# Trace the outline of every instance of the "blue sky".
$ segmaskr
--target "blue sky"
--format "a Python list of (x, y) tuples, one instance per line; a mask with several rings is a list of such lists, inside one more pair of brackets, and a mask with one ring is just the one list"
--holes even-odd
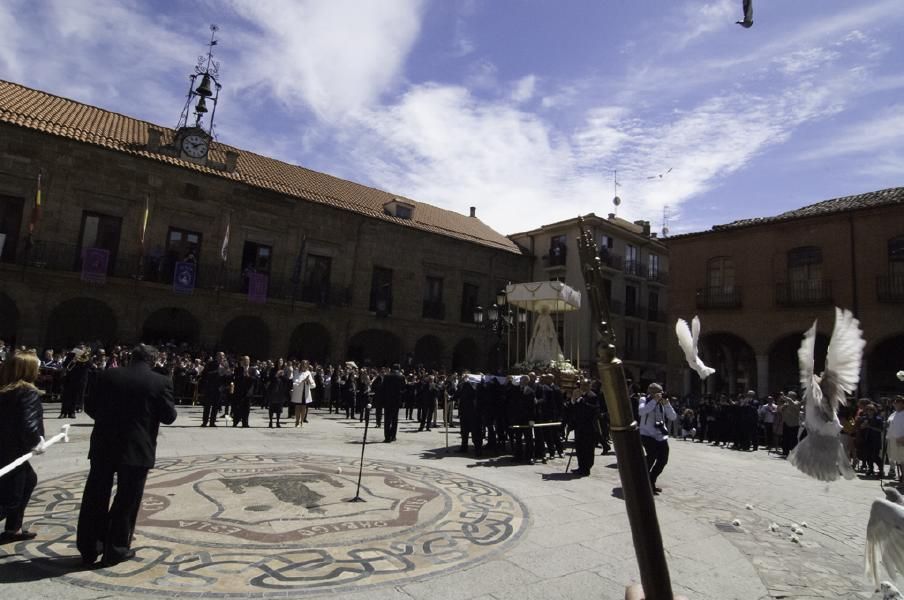
[(473, 205), (484, 222), (507, 234), (586, 212), (611, 213), (614, 169), (619, 172), (620, 217), (649, 220), (659, 230), (667, 205), (671, 233), (694, 231), (740, 218), (774, 214), (824, 199), (904, 184), (904, 2), (900, 0), (754, 0), (754, 27), (746, 31), (733, 23), (741, 14), (741, 0), (412, 0), (218, 1), (4, 0), (0, 5), (0, 77), (164, 125), (176, 125), (195, 58), (204, 50), (210, 22), (220, 25), (217, 53), (224, 87), (217, 115), (217, 138), (226, 143), (464, 213)]

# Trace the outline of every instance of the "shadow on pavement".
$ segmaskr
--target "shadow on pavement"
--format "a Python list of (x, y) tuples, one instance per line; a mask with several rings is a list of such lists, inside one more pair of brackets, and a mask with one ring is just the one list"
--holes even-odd
[(43, 558), (36, 558), (28, 560), (4, 563), (0, 564), (0, 581), (7, 583), (19, 583), (37, 581), (57, 577), (69, 573), (99, 569), (100, 563), (86, 567), (79, 556), (71, 557)]

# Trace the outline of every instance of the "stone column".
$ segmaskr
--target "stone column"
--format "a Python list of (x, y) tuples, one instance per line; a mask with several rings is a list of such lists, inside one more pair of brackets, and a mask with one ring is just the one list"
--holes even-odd
[(766, 396), (770, 393), (769, 386), (769, 359), (767, 354), (757, 354), (755, 356), (757, 371), (757, 386), (756, 390), (758, 397), (762, 398)]

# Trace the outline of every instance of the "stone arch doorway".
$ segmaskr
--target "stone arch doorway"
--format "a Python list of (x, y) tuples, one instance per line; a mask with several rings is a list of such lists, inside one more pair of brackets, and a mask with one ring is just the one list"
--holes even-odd
[(142, 341), (151, 344), (169, 343), (194, 345), (198, 343), (200, 336), (200, 324), (193, 314), (185, 309), (174, 307), (165, 307), (152, 312), (145, 321), (142, 330)]
[(329, 357), (330, 335), (327, 329), (322, 324), (313, 322), (299, 324), (294, 330), (290, 338), (288, 358), (305, 359), (320, 363), (325, 363)]
[(6, 294), (0, 293), (0, 340), (4, 340), (9, 346), (15, 346), (16, 336), (19, 317), (19, 312), (16, 303)]
[(366, 364), (373, 366), (388, 366), (396, 362), (400, 362), (401, 350), (401, 343), (399, 338), (393, 333), (385, 330), (369, 329), (357, 333), (348, 341), (347, 358), (356, 362), (359, 366)]
[(714, 394), (726, 394), (732, 397), (751, 389), (755, 389), (757, 381), (757, 368), (754, 351), (750, 345), (740, 337), (732, 333), (722, 332), (708, 334), (700, 338), (700, 345), (703, 359), (706, 364), (716, 370), (705, 382), (705, 393)]
[(99, 341), (106, 346), (116, 340), (117, 320), (112, 308), (104, 302), (91, 298), (80, 297), (66, 300), (57, 305), (51, 312), (48, 321), (46, 337), (48, 347), (57, 348), (70, 348), (81, 342), (92, 343)]
[(432, 335), (425, 335), (418, 339), (414, 348), (414, 361), (415, 365), (421, 365), (425, 368), (431, 370), (437, 370), (441, 368), (443, 350), (444, 350), (442, 341), (436, 336)]
[(253, 360), (261, 359), (266, 360), (272, 358), (269, 354), (270, 350), (270, 331), (266, 323), (260, 317), (243, 315), (235, 318), (228, 322), (223, 330), (221, 338), (221, 349), (227, 352), (232, 352), (242, 355), (249, 355)]
[[(801, 345), (804, 332), (800, 332), (786, 335), (776, 340), (769, 349), (768, 359), (769, 370), (768, 377), (769, 390), (758, 391), (761, 396), (779, 391), (796, 390), (800, 387), (800, 381), (798, 351)], [(829, 340), (827, 336), (817, 331), (815, 347), (815, 372), (820, 373), (825, 367), (825, 358)]]
[(479, 367), (480, 362), (480, 350), (476, 341), (472, 338), (462, 338), (455, 346), (453, 350), (452, 361), (452, 367), (454, 371), (461, 371), (465, 370), (474, 371)]
[(904, 363), (904, 333), (899, 333), (883, 340), (872, 349), (867, 356), (866, 369), (866, 384), (869, 388), (864, 390), (868, 395), (873, 396), (877, 394), (904, 394), (904, 382), (899, 381), (896, 376), (897, 371), (901, 370)]

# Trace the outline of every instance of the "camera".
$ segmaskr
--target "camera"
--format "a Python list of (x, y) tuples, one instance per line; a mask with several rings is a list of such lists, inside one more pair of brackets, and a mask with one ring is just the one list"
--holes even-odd
[(662, 421), (657, 421), (653, 424), (657, 431), (658, 431), (663, 435), (668, 435), (668, 430), (665, 423)]

